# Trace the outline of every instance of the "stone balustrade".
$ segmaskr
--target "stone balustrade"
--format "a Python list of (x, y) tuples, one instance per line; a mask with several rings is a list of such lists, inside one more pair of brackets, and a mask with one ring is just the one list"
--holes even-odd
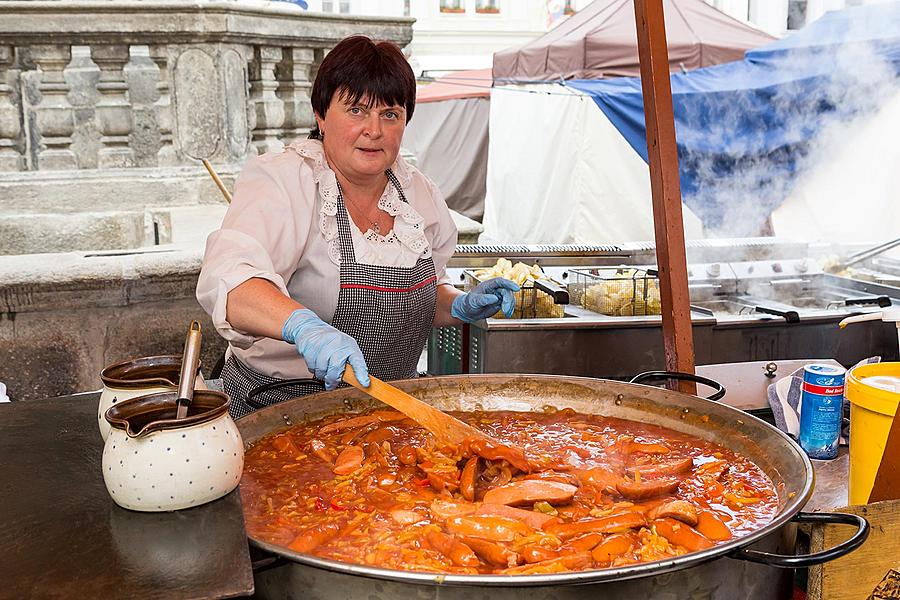
[(240, 164), (250, 155), (272, 150), (306, 133), (314, 122), (309, 100), (311, 84), (324, 53), (343, 37), (357, 32), (406, 45), (412, 37), (411, 19), (344, 17), (310, 13), (288, 3), (247, 0), (147, 1), (37, 1), (0, 1), (0, 172), (97, 169), (158, 168), (192, 165), (204, 158), (216, 163)]

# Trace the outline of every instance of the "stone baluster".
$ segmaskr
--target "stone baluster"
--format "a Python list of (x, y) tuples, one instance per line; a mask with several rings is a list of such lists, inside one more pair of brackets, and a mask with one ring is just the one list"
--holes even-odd
[(133, 119), (133, 130), (131, 136), (131, 146), (135, 155), (135, 165), (141, 167), (155, 167), (159, 163), (157, 158), (161, 145), (161, 136), (155, 104), (160, 100), (160, 69), (150, 56), (150, 47), (144, 46), (132, 46), (130, 50), (130, 59), (124, 68), (124, 74), (128, 87), (128, 95), (131, 102)]
[(150, 56), (157, 67), (159, 76), (157, 82), (158, 98), (154, 104), (155, 116), (159, 132), (159, 149), (157, 153), (158, 166), (173, 166), (177, 164), (179, 159), (173, 141), (173, 113), (171, 103), (171, 86), (172, 76), (170, 68), (169, 49), (167, 45), (150, 45), (149, 50)]
[(29, 134), (33, 133), (30, 150), (31, 168), (40, 170), (51, 169), (73, 169), (77, 167), (76, 157), (71, 147), (74, 124), (73, 108), (67, 97), (69, 89), (64, 77), (64, 71), (71, 58), (71, 47), (67, 45), (35, 45), (26, 50), (36, 69), (23, 72), (23, 97), (27, 98), (25, 116)]
[(127, 94), (127, 87), (123, 69), (129, 58), (129, 49), (127, 45), (99, 45), (92, 47), (92, 57), (100, 69), (100, 79), (97, 87), (100, 95), (96, 108), (96, 116), (101, 136), (102, 146), (98, 155), (98, 167), (103, 168), (117, 168), (133, 166), (135, 161), (134, 152), (129, 144), (133, 126), (132, 111)]
[(22, 132), (19, 108), (18, 80), (19, 70), (13, 66), (14, 52), (12, 46), (0, 46), (0, 171), (19, 171), (25, 169), (25, 162), (23, 153)]
[(254, 48), (254, 56), (250, 64), (249, 76), (250, 80), (250, 101), (255, 113), (255, 127), (252, 131), (252, 144), (258, 154), (279, 150), (284, 146), (279, 137), (282, 133), (281, 128), (284, 122), (286, 108), (276, 93), (278, 82), (275, 76), (275, 68), (282, 58), (282, 48), (263, 46)]
[(280, 85), (277, 93), (283, 102), (285, 114), (282, 137), (283, 143), (288, 143), (305, 137), (314, 124), (314, 118), (310, 101), (311, 83), (310, 74), (315, 65), (315, 55), (313, 50), (309, 48), (286, 48), (283, 59), (278, 65), (276, 75)]
[(96, 106), (99, 99), (98, 83), (100, 78), (100, 69), (91, 57), (91, 50), (89, 46), (72, 46), (72, 59), (64, 73), (65, 80), (69, 88), (68, 99), (73, 109), (74, 129), (71, 148), (75, 155), (78, 169), (95, 169), (98, 165), (98, 155), (101, 145), (101, 135), (96, 123)]

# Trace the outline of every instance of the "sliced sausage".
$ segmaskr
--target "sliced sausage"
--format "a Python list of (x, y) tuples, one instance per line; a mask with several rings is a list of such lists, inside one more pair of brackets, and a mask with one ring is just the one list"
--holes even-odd
[(310, 449), (313, 454), (325, 462), (331, 464), (333, 463), (335, 457), (333, 453), (322, 440), (315, 439), (310, 440)]
[(642, 501), (663, 495), (674, 493), (680, 484), (680, 480), (669, 478), (662, 478), (658, 479), (643, 480), (639, 482), (626, 480), (618, 482), (615, 487), (618, 492), (624, 497), (629, 500), (636, 501)]
[(682, 459), (652, 463), (631, 465), (625, 469), (626, 474), (634, 478), (637, 472), (642, 477), (656, 477), (689, 473), (693, 467), (693, 457), (686, 457)]
[(500, 544), (478, 538), (470, 537), (461, 537), (462, 542), (469, 547), (480, 557), (486, 562), (494, 566), (506, 568), (513, 567), (522, 562), (522, 559), (519, 554)]
[(621, 475), (606, 467), (595, 467), (587, 470), (578, 472), (578, 478), (583, 485), (587, 486), (591, 486), (599, 490), (611, 489), (615, 489), (616, 484), (622, 480)]
[(666, 454), (670, 452), (669, 448), (661, 444), (656, 443), (652, 443), (630, 442), (627, 447), (627, 452), (632, 453), (659, 454)]
[(339, 454), (335, 460), (335, 464), (333, 468), (333, 472), (338, 475), (345, 475), (353, 472), (360, 467), (364, 458), (364, 452), (362, 448), (358, 446), (348, 446)]
[(566, 540), (579, 535), (589, 533), (612, 533), (640, 527), (646, 525), (646, 519), (640, 512), (627, 512), (617, 515), (568, 523), (549, 524), (544, 530)]
[(647, 514), (648, 518), (652, 520), (660, 518), (669, 517), (680, 521), (695, 527), (698, 523), (698, 512), (696, 507), (689, 502), (682, 500), (671, 500), (658, 505), (650, 510)]
[(372, 415), (362, 415), (360, 416), (344, 419), (322, 426), (318, 431), (319, 435), (323, 435), (347, 429), (362, 427), (368, 425), (379, 423), (379, 419)]
[(476, 509), (474, 514), (481, 516), (497, 516), (511, 518), (523, 522), (535, 530), (539, 530), (549, 523), (554, 522), (559, 522), (557, 518), (551, 515), (534, 511), (520, 509), (501, 504), (483, 503)]
[(557, 558), (561, 555), (559, 551), (547, 548), (538, 544), (529, 544), (519, 549), (520, 554), (526, 563), (539, 563)]
[(430, 509), (431, 513), (436, 519), (443, 520), (458, 516), (464, 516), (473, 514), (478, 507), (477, 504), (465, 502), (456, 502), (440, 499), (436, 499), (431, 502)]
[(573, 538), (566, 543), (561, 549), (564, 551), (568, 550), (577, 551), (590, 551), (605, 538), (604, 534), (596, 532), (590, 533)]
[(734, 536), (724, 521), (715, 512), (708, 510), (700, 510), (698, 516), (698, 522), (695, 527), (698, 531), (707, 538), (714, 541), (722, 541), (731, 539)]
[(485, 438), (473, 439), (464, 441), (463, 444), (468, 449), (468, 453), (476, 455), (489, 460), (505, 460), (511, 465), (517, 469), (526, 473), (530, 471), (530, 466), (523, 450), (520, 448), (497, 443), (492, 440)]
[(449, 532), (465, 536), (481, 538), (486, 540), (507, 542), (512, 541), (519, 536), (526, 536), (532, 534), (534, 530), (520, 521), (503, 517), (473, 516), (464, 516), (462, 517), (453, 517), (446, 520), (445, 527)]
[(579, 487), (581, 484), (578, 478), (574, 474), (561, 472), (550, 470), (545, 470), (534, 473), (531, 473), (524, 476), (523, 479), (528, 480), (539, 480), (554, 481)]
[(630, 550), (634, 542), (634, 537), (624, 534), (613, 534), (605, 539), (593, 548), (591, 552), (592, 558), (596, 561), (602, 563), (610, 562), (615, 558), (624, 554)]
[(464, 499), (471, 502), (475, 500), (475, 485), (478, 475), (478, 467), (480, 458), (476, 456), (469, 458), (461, 472), (460, 481), (460, 492)]
[(297, 552), (308, 553), (335, 537), (341, 532), (343, 524), (339, 522), (327, 522), (311, 527), (300, 534), (287, 546), (291, 549)]
[(479, 559), (472, 550), (453, 536), (431, 528), (426, 534), (426, 538), (429, 544), (436, 550), (448, 557), (455, 565), (463, 567), (475, 567), (479, 565)]
[(531, 505), (536, 502), (545, 501), (551, 504), (565, 504), (571, 501), (577, 489), (575, 486), (554, 481), (534, 480), (520, 480), (489, 490), (483, 497), (483, 502), (510, 505)]
[(403, 464), (409, 466), (417, 464), (417, 455), (415, 449), (411, 446), (403, 446), (397, 453), (398, 460)]
[(714, 544), (702, 534), (688, 525), (670, 518), (662, 518), (652, 521), (652, 525), (655, 527), (657, 534), (665, 538), (671, 543), (685, 548), (690, 551), (695, 551), (705, 549), (713, 546)]
[(410, 525), (427, 519), (422, 515), (414, 511), (402, 509), (394, 509), (389, 512), (392, 519), (400, 525)]
[(282, 435), (273, 439), (272, 444), (278, 451), (288, 453), (294, 455), (301, 454), (290, 437), (286, 435)]
[(532, 564), (523, 565), (500, 571), (503, 574), (534, 574), (551, 573), (563, 571), (578, 570), (583, 570), (592, 566), (593, 560), (590, 553), (584, 552), (573, 554), (563, 555), (552, 559)]

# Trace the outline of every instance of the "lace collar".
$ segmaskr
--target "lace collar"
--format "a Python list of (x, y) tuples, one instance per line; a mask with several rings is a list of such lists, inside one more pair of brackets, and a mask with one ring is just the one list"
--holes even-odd
[[(290, 145), (285, 148), (292, 150), (310, 163), (319, 196), (319, 228), (328, 245), (328, 256), (335, 265), (340, 265), (340, 246), (337, 220), (338, 184), (335, 174), (328, 165), (321, 142), (317, 140), (303, 140)], [(378, 203), (380, 209), (395, 217), (394, 222), (393, 233), (404, 246), (424, 257), (429, 256), (431, 250), (424, 232), (424, 218), (407, 202), (402, 201), (395, 186), (389, 181)], [(390, 168), (407, 197), (413, 174), (409, 165), (399, 156)]]

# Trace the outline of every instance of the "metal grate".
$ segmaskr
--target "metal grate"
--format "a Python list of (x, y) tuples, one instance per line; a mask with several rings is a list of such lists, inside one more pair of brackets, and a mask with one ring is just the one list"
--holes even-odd
[(456, 254), (461, 255), (487, 255), (518, 256), (525, 255), (538, 257), (542, 255), (555, 256), (577, 256), (586, 254), (599, 255), (614, 253), (619, 254), (624, 252), (621, 247), (614, 245), (560, 244), (525, 245), (505, 244), (485, 245), (481, 244), (462, 244), (456, 246)]

